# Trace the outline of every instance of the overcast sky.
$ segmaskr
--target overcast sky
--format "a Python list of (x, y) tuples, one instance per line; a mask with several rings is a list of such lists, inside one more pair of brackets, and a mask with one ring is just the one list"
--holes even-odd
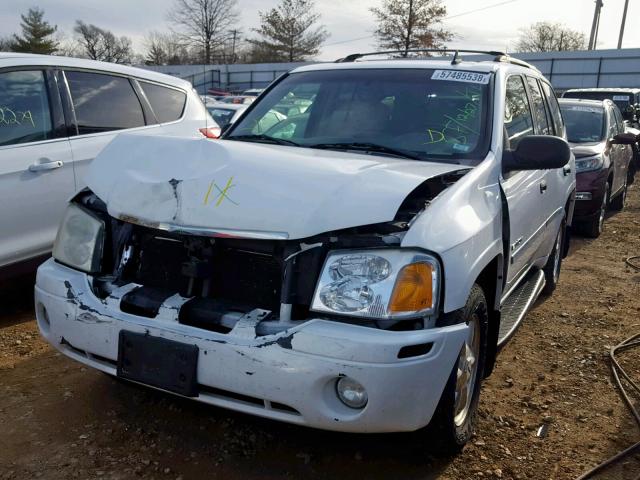
[[(476, 49), (495, 49), (512, 51), (521, 29), (532, 23), (540, 21), (558, 21), (589, 36), (595, 2), (590, 0), (444, 0), (449, 17), (444, 23), (455, 35), (455, 40), (448, 45)], [(108, 29), (117, 34), (131, 37), (137, 50), (142, 50), (145, 32), (152, 30), (167, 31), (166, 13), (174, 0), (0, 0), (0, 34), (4, 35), (19, 30), (19, 15), (31, 6), (37, 6), (44, 9), (46, 18), (64, 32), (70, 34), (76, 19)], [(381, 4), (383, 0), (316, 0), (317, 11), (322, 15), (321, 20), (331, 35), (323, 48), (319, 60), (331, 60), (355, 52), (376, 49), (372, 36), (375, 26), (369, 8)], [(598, 48), (616, 48), (623, 8), (625, 0), (603, 0)], [(258, 23), (258, 11), (267, 10), (277, 4), (279, 0), (237, 0), (242, 15), (240, 27), (247, 36)], [(623, 47), (640, 47), (640, 1), (630, 0)]]

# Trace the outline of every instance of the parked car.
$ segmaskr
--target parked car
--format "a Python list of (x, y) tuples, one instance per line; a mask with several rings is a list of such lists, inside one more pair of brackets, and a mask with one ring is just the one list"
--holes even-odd
[(260, 95), (265, 89), (263, 88), (250, 88), (252, 89), (243, 90), (242, 95), (248, 96), (252, 96), (256, 97)]
[[(38, 326), (45, 339), (69, 357), (107, 373), (208, 403), (295, 424), (348, 432), (414, 431), (426, 427), (441, 448), (458, 451), (472, 436), (482, 381), (492, 371), (497, 352), (511, 337), (540, 292), (555, 290), (568, 244), (566, 225), (571, 224), (575, 190), (575, 165), (554, 91), (537, 69), (503, 54), (490, 62), (467, 62), (458, 56), (453, 60), (412, 60), (346, 61), (300, 67), (278, 80), (218, 141), (120, 136), (93, 163), (87, 189), (71, 200), (56, 241), (53, 258), (39, 268), (35, 293)], [(301, 87), (317, 91), (302, 134), (288, 141), (257, 132), (257, 126), (288, 94)]]
[(640, 88), (585, 88), (583, 89), (571, 89), (564, 92), (561, 98), (577, 98), (595, 100), (603, 100), (607, 99), (611, 100), (617, 105), (621, 112), (624, 119), (634, 128), (640, 128)]
[(242, 104), (247, 105), (252, 103), (257, 97), (254, 96), (237, 95), (233, 96), (226, 96), (219, 100), (221, 103), (234, 104)]
[[(246, 104), (237, 104), (218, 103), (207, 106), (207, 109), (218, 126), (224, 131), (230, 125), (237, 120), (248, 107)], [(263, 133), (286, 119), (286, 116), (272, 109), (260, 119), (256, 133)]]
[(633, 157), (631, 145), (636, 142), (636, 136), (625, 132), (625, 127), (619, 108), (610, 100), (583, 100), (562, 98), (560, 104), (567, 131), (567, 135), (576, 159), (577, 186), (575, 215), (575, 222), (587, 236), (597, 238), (602, 232), (607, 209), (620, 210), (624, 208), (628, 183), (630, 178), (630, 167)]
[(160, 135), (198, 136), (198, 130), (213, 121), (188, 82), (150, 71), (113, 64), (77, 59), (16, 53), (0, 53), (0, 223), (0, 273), (5, 276), (30, 268), (50, 253), (58, 226), (68, 199), (77, 191), (85, 186), (85, 174), (91, 160), (121, 131)]

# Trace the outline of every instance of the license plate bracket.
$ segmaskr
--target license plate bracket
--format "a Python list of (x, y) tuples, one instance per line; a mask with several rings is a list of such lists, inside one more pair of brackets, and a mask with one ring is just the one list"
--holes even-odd
[(119, 377), (170, 391), (184, 396), (193, 397), (198, 396), (197, 369), (198, 354), (199, 350), (198, 345), (191, 345), (145, 334), (122, 330), (119, 334), (119, 340), (117, 373)]

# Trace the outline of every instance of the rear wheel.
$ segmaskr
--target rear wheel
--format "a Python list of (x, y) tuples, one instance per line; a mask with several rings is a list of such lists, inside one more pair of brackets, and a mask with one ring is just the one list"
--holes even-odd
[(471, 438), (475, 425), (481, 385), (484, 374), (487, 347), (488, 313), (486, 300), (482, 290), (477, 284), (472, 287), (470, 295), (464, 308), (452, 313), (446, 320), (446, 324), (466, 323), (469, 327), (467, 336), (458, 356), (457, 362), (452, 371), (433, 418), (427, 429), (432, 448), (440, 453), (451, 454), (458, 453)]
[(545, 282), (544, 293), (549, 295), (556, 289), (559, 279), (562, 261), (563, 249), (566, 226), (566, 220), (563, 218), (557, 234), (553, 249), (543, 269), (545, 277)]

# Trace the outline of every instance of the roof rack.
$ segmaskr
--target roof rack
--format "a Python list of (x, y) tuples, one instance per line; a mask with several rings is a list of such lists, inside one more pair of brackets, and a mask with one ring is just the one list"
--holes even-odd
[(394, 50), (351, 54), (343, 58), (336, 60), (335, 63), (345, 63), (354, 62), (359, 59), (368, 56), (399, 54), (416, 53), (434, 53), (449, 54), (453, 53), (452, 65), (460, 64), (461, 60), (458, 54), (463, 53), (482, 54), (489, 55), (494, 57), (493, 61), (510, 63), (537, 70), (536, 67), (526, 62), (510, 56), (506, 52), (494, 51), (459, 49), (411, 49), (407, 50)]

